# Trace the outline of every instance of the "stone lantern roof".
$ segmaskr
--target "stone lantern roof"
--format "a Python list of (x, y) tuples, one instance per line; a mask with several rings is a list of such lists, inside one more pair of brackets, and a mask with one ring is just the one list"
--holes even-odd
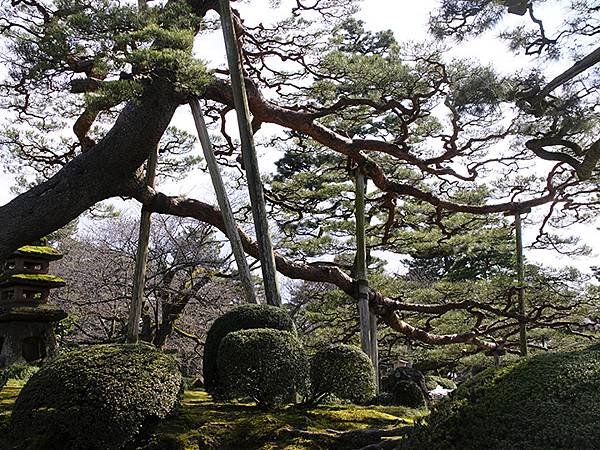
[(27, 245), (21, 247), (14, 252), (8, 259), (12, 259), (18, 257), (30, 257), (50, 261), (60, 260), (63, 256), (61, 252), (54, 248), (49, 246), (43, 245)]
[(65, 281), (60, 277), (48, 274), (23, 274), (20, 273), (16, 274), (9, 274), (0, 276), (0, 287), (19, 285), (53, 288), (57, 288), (65, 286)]
[(62, 258), (62, 253), (41, 241), (33, 244), (20, 247), (0, 265), (0, 368), (17, 363), (38, 363), (56, 353), (56, 342), (52, 324), (67, 317), (67, 313), (58, 306), (47, 303), (50, 290), (64, 286), (65, 282), (62, 278), (48, 273), (51, 262)]

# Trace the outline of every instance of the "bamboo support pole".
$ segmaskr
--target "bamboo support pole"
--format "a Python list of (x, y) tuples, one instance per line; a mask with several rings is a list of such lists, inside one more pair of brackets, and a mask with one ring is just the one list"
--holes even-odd
[(257, 240), (267, 303), (276, 306), (281, 306), (281, 300), (277, 283), (275, 260), (268, 225), (263, 188), (260, 176), (250, 117), (250, 112), (244, 83), (242, 67), (236, 39), (230, 4), (229, 0), (219, 0), (221, 22), (224, 36), (231, 79), (232, 90), (237, 117), (242, 149), (242, 155), (246, 172), (253, 217)]
[(222, 214), (227, 233), (237, 265), (239, 278), (242, 285), (246, 302), (251, 303), (257, 303), (254, 287), (251, 277), (251, 273), (248, 265), (233, 213), (219, 169), (199, 102), (196, 98), (189, 101), (199, 139), (208, 167), (213, 186), (217, 197), (217, 201)]

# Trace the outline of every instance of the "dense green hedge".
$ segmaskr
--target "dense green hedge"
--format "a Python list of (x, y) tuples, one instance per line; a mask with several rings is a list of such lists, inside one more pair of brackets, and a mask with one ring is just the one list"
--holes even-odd
[(313, 401), (317, 402), (329, 395), (334, 395), (339, 398), (351, 401), (358, 404), (365, 403), (372, 399), (376, 392), (376, 385), (374, 368), (368, 356), (362, 352), (360, 348), (353, 346), (341, 344), (335, 344), (318, 351), (311, 363), (310, 376)]
[(233, 332), (226, 335), (222, 341), (218, 354), (218, 366), (219, 376), (222, 381), (225, 395), (230, 399), (241, 398), (251, 398), (261, 407), (268, 408), (292, 402), (296, 399), (296, 395), (305, 393), (308, 374), (308, 361), (299, 340), (294, 333), (270, 329), (252, 329)]
[(280, 330), (295, 331), (294, 323), (284, 309), (272, 306), (247, 304), (228, 312), (215, 320), (208, 332), (204, 348), (203, 361), (203, 376), (205, 389), (214, 397), (218, 398), (222, 396), (222, 384), (218, 378), (217, 357), (221, 341), (228, 333), (245, 329), (268, 328)]
[[(177, 364), (173, 358), (148, 345), (100, 345), (70, 352), (51, 361), (32, 377), (22, 390), (15, 404), (12, 417), (11, 432), (21, 440), (21, 448), (70, 449), (118, 449), (133, 439), (144, 425), (167, 416), (176, 408), (182, 393), (183, 381)], [(28, 440), (37, 444), (27, 444)]]
[(418, 430), (408, 448), (463, 449), (596, 449), (600, 447), (600, 350), (590, 349), (580, 352), (543, 354), (504, 367), (488, 369), (459, 386), (450, 399), (440, 403), (427, 420), (427, 426)]

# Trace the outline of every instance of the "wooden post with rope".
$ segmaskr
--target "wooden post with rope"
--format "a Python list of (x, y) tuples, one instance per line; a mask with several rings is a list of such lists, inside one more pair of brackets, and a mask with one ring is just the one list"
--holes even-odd
[(263, 188), (260, 176), (250, 117), (250, 112), (244, 82), (242, 67), (229, 0), (219, 0), (221, 22), (225, 41), (229, 69), (231, 77), (231, 84), (241, 143), (243, 159), (246, 173), (256, 235), (267, 303), (276, 306), (281, 306), (281, 300), (277, 283), (275, 259), (271, 240), (269, 232)]
[(372, 361), (375, 372), (377, 384), (377, 390), (379, 385), (378, 368), (377, 320), (375, 315), (369, 312), (369, 295), (366, 250), (366, 235), (365, 202), (366, 180), (365, 175), (357, 168), (355, 174), (355, 193), (356, 247), (355, 277), (357, 286), (357, 295), (360, 324), (361, 348), (369, 357)]

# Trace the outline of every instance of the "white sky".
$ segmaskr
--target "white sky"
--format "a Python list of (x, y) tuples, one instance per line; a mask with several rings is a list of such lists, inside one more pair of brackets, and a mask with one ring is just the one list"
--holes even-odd
[[(391, 0), (364, 0), (358, 18), (364, 20), (367, 28), (373, 31), (391, 29), (399, 41), (413, 40), (418, 42), (427, 36), (427, 24), (430, 11), (439, 4), (439, 0), (422, 0), (418, 2)], [(491, 32), (484, 36), (453, 47), (451, 52), (453, 56), (477, 59), (484, 63), (492, 64), (500, 70), (512, 71), (515, 67), (524, 66), (530, 63), (529, 59), (511, 54), (506, 49), (506, 45)], [(583, 270), (587, 270), (591, 264), (598, 264), (597, 259), (600, 249), (596, 227), (590, 226), (577, 226), (577, 233), (594, 248), (594, 256), (572, 260), (565, 258), (559, 258), (547, 252), (528, 251), (528, 258), (554, 266), (572, 264)], [(160, 186), (160, 190), (171, 195), (186, 195), (210, 202), (214, 202), (214, 196), (208, 176), (198, 171), (179, 184), (170, 183)], [(225, 64), (225, 50), (220, 32), (209, 36), (205, 36), (196, 44), (196, 53), (212, 67)], [(241, 10), (246, 21), (251, 24), (272, 21), (275, 16), (283, 17), (286, 8), (274, 9), (267, 4), (270, 2), (253, 0), (251, 4), (237, 3), (233, 6)], [(179, 126), (194, 133), (193, 123), (187, 107), (181, 107), (172, 121)], [(8, 191), (13, 179), (9, 174), (0, 172), (0, 205), (9, 201), (14, 196)], [(560, 10), (552, 5), (541, 12), (544, 20), (556, 20), (560, 15)], [(262, 158), (258, 159), (262, 166), (263, 172), (273, 170), (273, 158)], [(525, 229), (525, 240), (531, 242), (535, 236), (536, 228), (530, 226)], [(232, 118), (229, 122), (231, 135), (236, 135), (235, 122)], [(276, 127), (266, 127), (260, 133), (275, 133)], [(523, 19), (512, 15), (509, 20), (514, 23)], [(558, 67), (547, 67), (550, 73), (557, 71)], [(129, 202), (127, 208), (136, 208), (133, 202)], [(393, 269), (402, 269), (396, 261)], [(283, 0), (283, 5), (289, 4), (291, 0)]]

